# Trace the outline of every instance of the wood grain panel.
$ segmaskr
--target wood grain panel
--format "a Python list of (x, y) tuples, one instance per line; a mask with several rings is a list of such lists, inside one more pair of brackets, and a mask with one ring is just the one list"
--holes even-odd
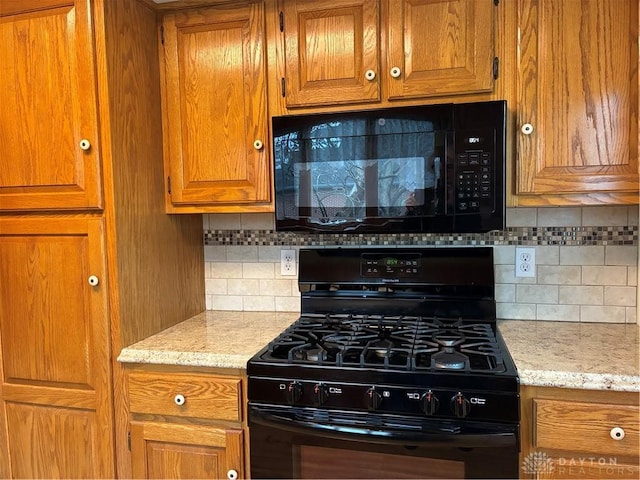
[[(226, 204), (233, 205), (268, 203), (271, 199), (269, 151), (267, 134), (264, 29), (264, 7), (262, 3), (252, 3), (244, 6), (192, 10), (166, 15), (163, 21), (165, 43), (161, 55), (164, 66), (164, 98), (166, 134), (165, 142), (166, 166), (171, 178), (170, 193), (171, 205)], [(264, 145), (260, 148), (253, 147), (256, 139)]]
[(132, 441), (133, 478), (225, 478), (229, 469), (237, 470), (240, 478), (244, 478), (243, 435), (241, 430), (227, 430), (210, 426), (187, 425), (170, 423), (140, 422), (135, 421), (131, 422)]
[[(494, 40), (496, 9), (491, 0), (454, 0), (435, 2), (431, 0), (389, 0), (387, 71), (383, 73), (388, 80), (390, 99), (437, 96), (465, 93), (491, 92), (494, 82), (493, 74)], [(394, 67), (399, 67), (402, 74), (397, 78), (390, 77), (389, 70)]]
[[(640, 407), (636, 406), (613, 405), (578, 402), (570, 402), (547, 399), (533, 399), (535, 420), (534, 445), (539, 448), (558, 449), (568, 449), (600, 455), (619, 455), (638, 456), (640, 440)], [(620, 440), (611, 439), (610, 432), (613, 427), (620, 427), (624, 429), (626, 436)]]
[(638, 202), (638, 3), (607, 0), (594, 2), (533, 0), (520, 0), (518, 13), (520, 21), (519, 61), (518, 128), (525, 123), (533, 124), (534, 130), (531, 135), (519, 134), (518, 193), (552, 194), (567, 193), (630, 192)]
[(58, 7), (73, 5), (74, 0), (3, 0), (0, 4), (0, 16), (4, 16), (13, 15)]
[[(0, 343), (2, 347), (2, 386), (0, 393), (5, 409), (11, 473), (15, 476), (51, 477), (57, 475), (68, 477), (113, 477), (111, 374), (104, 235), (103, 222), (99, 217), (71, 216), (0, 216)], [(88, 283), (89, 274), (99, 278), (99, 286), (91, 287)], [(79, 457), (77, 469), (73, 471), (71, 458)], [(21, 448), (26, 442), (43, 448)], [(64, 451), (56, 453), (56, 446), (65, 445)]]
[[(95, 67), (90, 0), (78, 0), (75, 4), (18, 15), (0, 17), (0, 41), (4, 47), (3, 60), (0, 69), (0, 205), (0, 210), (102, 208), (100, 173), (100, 141), (98, 133)], [(80, 148), (81, 139), (88, 139), (92, 147), (85, 151)], [(33, 1), (23, 7), (34, 6)]]
[(179, 445), (162, 442), (149, 441), (146, 446), (148, 470), (148, 478), (218, 478), (218, 472), (225, 468), (221, 465), (220, 451), (204, 446)]
[[(380, 61), (378, 33), (379, 0), (299, 0), (283, 3), (284, 33), (286, 48), (286, 107), (298, 107), (314, 105), (329, 105), (378, 101), (380, 97)], [(373, 71), (377, 77), (370, 81), (364, 76), (367, 70)]]
[(59, 478), (95, 478), (105, 474), (99, 469), (101, 465), (99, 446), (101, 434), (99, 424), (94, 411), (65, 409), (24, 404), (6, 403), (7, 426), (10, 445), (10, 461), (14, 478), (49, 478), (53, 475)]
[[(94, 368), (97, 363), (108, 360), (108, 325), (106, 315), (106, 273), (102, 240), (102, 224), (99, 220), (31, 219), (18, 219), (8, 217), (0, 219), (0, 278), (4, 279), (0, 284), (0, 309), (4, 372), (4, 382), (53, 386), (57, 384), (91, 390), (103, 387), (99, 382), (108, 381)], [(88, 285), (89, 275), (96, 275), (102, 283), (95, 287)]]
[[(150, 372), (135, 371), (129, 373), (129, 391), (130, 407), (132, 412), (184, 417), (193, 417), (237, 421), (241, 420), (241, 383), (240, 379), (193, 375), (189, 374), (161, 374)], [(176, 405), (173, 398), (178, 394), (183, 395), (186, 400), (183, 406)]]

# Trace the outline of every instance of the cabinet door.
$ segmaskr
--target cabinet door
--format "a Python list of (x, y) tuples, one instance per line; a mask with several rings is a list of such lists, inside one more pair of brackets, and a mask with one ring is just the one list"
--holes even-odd
[[(519, 55), (518, 100), (518, 190), (518, 194), (587, 194), (580, 197), (566, 196), (570, 203), (595, 203), (606, 199), (598, 195), (606, 193), (619, 194), (622, 202), (638, 203), (638, 1), (596, 0), (586, 2), (577, 0), (518, 0)], [(527, 198), (521, 197), (520, 203), (526, 204)]]
[(92, 208), (102, 208), (97, 110), (96, 77), (90, 0), (65, 1), (61, 0), (27, 0), (19, 2), (0, 2), (0, 42), (2, 46), (2, 59), (0, 66), (0, 210), (38, 210)]
[(111, 477), (115, 475), (113, 460), (112, 405), (106, 270), (102, 220), (75, 218), (6, 218), (0, 218), (0, 372), (2, 409), (0, 413), (0, 424), (5, 424), (0, 445), (8, 446), (8, 468), (12, 477), (51, 478), (78, 478)]
[(243, 441), (243, 430), (217, 428), (211, 426), (147, 422), (131, 422), (131, 443), (133, 478), (244, 478)]
[(389, 99), (438, 96), (469, 93), (488, 92), (493, 89), (494, 36), (496, 9), (493, 0), (444, 0), (436, 2), (432, 0), (389, 0), (388, 15), (388, 29), (387, 70), (383, 74), (388, 81)]
[(285, 40), (286, 107), (297, 107), (378, 101), (380, 97), (379, 79), (379, 35), (378, 28), (379, 0), (294, 0), (284, 2), (282, 27)]
[(165, 150), (170, 178), (170, 200), (173, 205), (243, 205), (270, 201), (270, 180), (266, 112), (264, 25), (264, 4), (252, 3), (248, 5), (183, 11), (165, 15), (163, 22), (164, 45), (161, 49), (164, 65), (163, 95), (165, 130)]

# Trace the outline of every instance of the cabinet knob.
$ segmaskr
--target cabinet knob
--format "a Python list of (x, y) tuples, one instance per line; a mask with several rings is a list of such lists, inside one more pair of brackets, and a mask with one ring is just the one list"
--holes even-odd
[(232, 480), (237, 480), (238, 478), (238, 473), (236, 470), (232, 469), (231, 469), (227, 471), (227, 479)]
[(91, 148), (91, 144), (89, 140), (85, 139), (82, 139), (79, 144), (80, 148), (85, 151), (89, 150)]
[(179, 406), (180, 406), (184, 405), (186, 401), (185, 397), (181, 394), (177, 394), (174, 398), (174, 403)]
[(260, 140), (255, 140), (253, 144), (255, 150), (261, 150), (263, 147), (263, 142)]
[(365, 74), (365, 78), (370, 81), (374, 80), (376, 76), (376, 75), (375, 71), (370, 69), (371, 70), (367, 70)]
[(521, 132), (526, 135), (528, 135), (532, 134), (534, 129), (532, 125), (528, 123), (521, 125)]
[(91, 275), (90, 277), (89, 275), (88, 281), (89, 285), (94, 287), (98, 285), (99, 283), (99, 279), (97, 276), (93, 275)]
[(400, 77), (401, 73), (401, 69), (398, 67), (392, 67), (390, 71), (390, 75), (394, 78), (396, 78)]
[(620, 427), (615, 427), (611, 429), (610, 434), (611, 438), (618, 441), (624, 439), (625, 435), (625, 431)]

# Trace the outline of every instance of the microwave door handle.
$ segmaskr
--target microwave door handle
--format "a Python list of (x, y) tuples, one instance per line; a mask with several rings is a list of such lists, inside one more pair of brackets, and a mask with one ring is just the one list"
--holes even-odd
[(298, 434), (303, 434), (316, 436), (321, 435), (326, 438), (351, 441), (357, 440), (369, 443), (436, 447), (441, 446), (463, 448), (510, 447), (518, 445), (517, 432), (500, 432), (477, 434), (454, 433), (450, 430), (440, 430), (413, 432), (406, 432), (395, 430), (376, 430), (364, 427), (343, 425), (327, 424), (288, 418), (280, 415), (257, 411), (254, 409), (250, 411), (250, 420), (257, 424)]

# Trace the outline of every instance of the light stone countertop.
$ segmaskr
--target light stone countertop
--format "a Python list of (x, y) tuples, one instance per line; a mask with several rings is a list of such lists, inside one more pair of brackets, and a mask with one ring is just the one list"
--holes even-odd
[(118, 357), (118, 362), (188, 366), (245, 369), (247, 361), (299, 317), (299, 313), (284, 312), (237, 312), (205, 311), (187, 320), (123, 349)]
[[(590, 324), (584, 323), (512, 320), (500, 320), (498, 325), (518, 369), (521, 385), (640, 392), (639, 339), (638, 325), (632, 324)], [(299, 313), (265, 312), (232, 312), (206, 311), (129, 347), (123, 349), (118, 358), (121, 363), (132, 363), (243, 369), (250, 358), (299, 317)]]
[(525, 385), (600, 390), (610, 390), (640, 392), (640, 373), (639, 354), (640, 344), (638, 324), (587, 323), (513, 320), (498, 321), (499, 329), (517, 366), (521, 384)]

